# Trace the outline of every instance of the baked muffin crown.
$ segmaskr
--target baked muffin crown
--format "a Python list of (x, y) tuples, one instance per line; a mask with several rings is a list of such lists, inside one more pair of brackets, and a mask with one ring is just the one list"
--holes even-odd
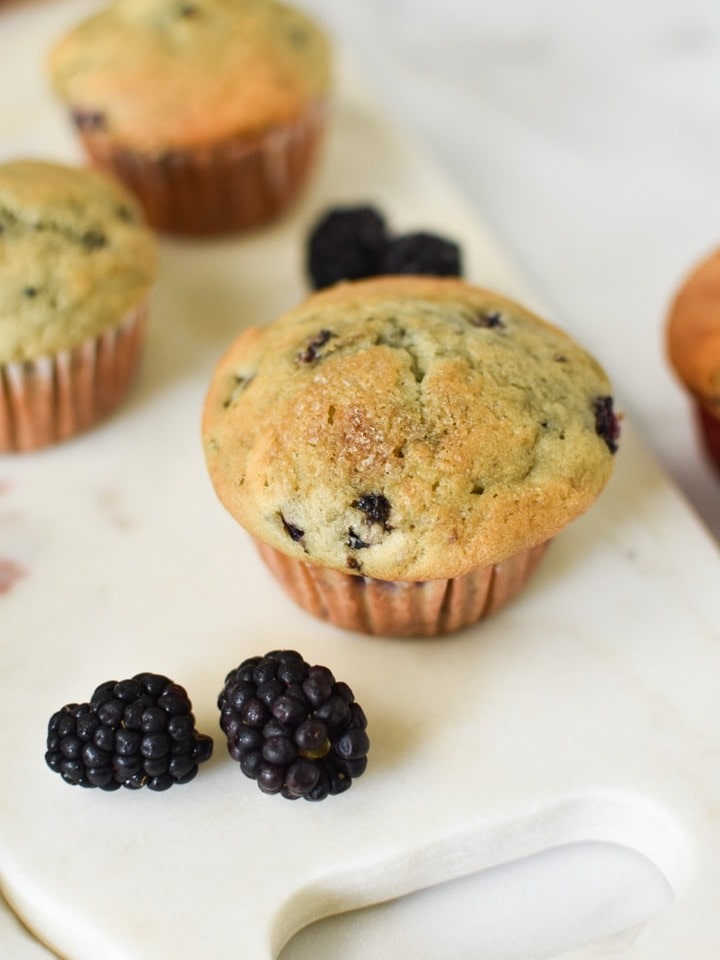
[(326, 98), (330, 84), (330, 44), (323, 30), (305, 14), (277, 0), (116, 0), (111, 5), (77, 25), (56, 44), (49, 56), (49, 69), (55, 90), (74, 110), (77, 123), (106, 131), (115, 141), (133, 149), (154, 150), (201, 146), (235, 137), (251, 138), (295, 120), (308, 107)]
[(716, 250), (695, 267), (680, 288), (671, 307), (667, 327), (667, 343), (668, 357), (678, 376), (692, 394), (704, 405), (720, 417), (720, 250)]
[(0, 363), (30, 360), (74, 346), (98, 334), (140, 303), (153, 282), (156, 264), (155, 239), (144, 223), (137, 203), (122, 187), (98, 172), (37, 160), (19, 160), (0, 164)]
[(416, 580), (455, 577), (477, 567), (495, 563), (551, 537), (593, 503), (610, 475), (615, 438), (599, 427), (599, 411), (607, 409), (611, 385), (598, 363), (561, 331), (499, 295), (453, 279), (392, 277), (339, 285), (312, 296), (268, 328), (245, 330), (220, 361), (208, 392), (203, 419), (204, 445), (211, 478), (222, 504), (254, 537), (289, 555), (312, 563), (387, 580)]

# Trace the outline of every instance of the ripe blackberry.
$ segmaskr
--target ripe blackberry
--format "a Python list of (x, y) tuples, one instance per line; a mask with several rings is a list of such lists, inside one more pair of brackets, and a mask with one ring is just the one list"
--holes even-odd
[(342, 280), (354, 280), (376, 275), (381, 272), (380, 265), (387, 243), (385, 220), (377, 210), (370, 206), (332, 207), (317, 223), (311, 231), (308, 242), (307, 269), (315, 289), (324, 288)]
[(388, 274), (413, 274), (439, 276), (461, 276), (462, 270), (460, 248), (456, 243), (444, 237), (426, 232), (415, 232), (396, 237), (386, 248), (379, 273)]
[(295, 650), (275, 650), (264, 655), (248, 658), (228, 674), (218, 698), (221, 728), (226, 734), (229, 754), (239, 762), (243, 774), (256, 780), (263, 793), (278, 794), (290, 799), (324, 800), (327, 796), (343, 793), (366, 768), (369, 743), (366, 731), (367, 721), (349, 686), (336, 680), (330, 670), (323, 666), (310, 666)]
[(70, 784), (116, 791), (122, 786), (131, 789), (147, 786), (153, 790), (164, 790), (177, 783), (187, 783), (195, 777), (199, 764), (209, 759), (213, 746), (212, 738), (196, 732), (190, 701), (185, 690), (164, 676), (151, 673), (140, 673), (129, 680), (105, 682), (96, 688), (89, 703), (67, 704), (51, 717), (48, 726), (46, 761), (49, 767)]

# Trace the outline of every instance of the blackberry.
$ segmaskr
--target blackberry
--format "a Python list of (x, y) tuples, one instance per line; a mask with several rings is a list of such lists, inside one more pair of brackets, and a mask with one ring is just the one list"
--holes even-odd
[(351, 280), (374, 276), (381, 272), (380, 266), (388, 241), (384, 217), (374, 208), (368, 205), (331, 208), (316, 224), (309, 235), (308, 246), (307, 269), (315, 289), (321, 289), (343, 280)]
[(415, 232), (396, 237), (386, 248), (379, 273), (388, 274), (413, 274), (439, 276), (461, 276), (462, 270), (460, 248), (456, 243), (444, 237), (427, 232)]
[(212, 738), (196, 732), (191, 703), (185, 690), (165, 676), (151, 673), (140, 673), (130, 679), (105, 682), (97, 687), (88, 703), (69, 703), (54, 713), (49, 722), (45, 758), (48, 766), (67, 782), (78, 786), (114, 790), (123, 786), (133, 790), (147, 785), (152, 790), (164, 790), (177, 783), (187, 783), (196, 776), (199, 764), (209, 759), (213, 746)]
[(310, 665), (294, 650), (273, 650), (262, 656), (252, 656), (228, 673), (218, 700), (220, 725), (226, 736), (229, 754), (239, 762), (243, 774), (256, 781), (261, 791), (294, 799), (317, 801), (345, 791), (366, 769), (369, 744), (365, 714), (346, 683), (337, 681), (328, 667)]

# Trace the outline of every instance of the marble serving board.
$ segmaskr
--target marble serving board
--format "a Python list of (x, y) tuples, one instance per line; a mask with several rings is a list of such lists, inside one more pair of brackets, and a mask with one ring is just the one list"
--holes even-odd
[[(652, 860), (673, 887), (674, 901), (633, 937), (602, 953), (628, 960), (707, 960), (720, 946), (718, 801), (720, 786), (718, 550), (635, 436), (628, 410), (614, 478), (594, 509), (558, 537), (528, 589), (515, 603), (478, 627), (439, 641), (374, 639), (339, 631), (309, 617), (286, 598), (258, 560), (248, 539), (217, 503), (206, 475), (199, 436), (200, 409), (214, 362), (243, 326), (266, 323), (305, 294), (303, 249), (308, 227), (329, 204), (369, 201), (382, 207), (397, 230), (429, 227), (462, 242), (468, 278), (541, 307), (507, 263), (489, 232), (431, 163), (391, 129), (354, 78), (343, 72), (333, 128), (320, 174), (298, 208), (280, 224), (242, 238), (200, 243), (164, 241), (142, 374), (127, 404), (105, 425), (66, 444), (33, 454), (0, 457), (0, 857), (0, 881), (9, 905), (39, 940), (68, 960), (179, 960), (232, 955), (274, 960), (294, 931), (315, 919), (395, 897), (563, 844), (589, 840), (623, 845)], [(246, 656), (291, 646), (349, 683), (367, 713), (372, 744), (368, 771), (346, 794), (315, 805), (263, 796), (225, 754), (215, 702), (226, 672)], [(97, 683), (144, 670), (164, 672), (188, 687), (200, 729), (215, 735), (216, 753), (192, 784), (160, 794), (71, 789), (42, 760), (47, 719), (63, 703), (87, 699)], [(0, 87), (1, 155), (35, 154), (76, 161), (76, 148), (40, 73), (42, 52), (59, 30), (91, 5), (72, 1), (7, 11), (0, 33), (0, 59), (21, 78), (13, 88)], [(582, 341), (583, 319), (572, 316), (563, 324)]]

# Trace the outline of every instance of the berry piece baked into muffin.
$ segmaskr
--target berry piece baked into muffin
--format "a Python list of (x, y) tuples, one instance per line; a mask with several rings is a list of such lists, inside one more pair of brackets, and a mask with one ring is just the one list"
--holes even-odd
[(144, 223), (139, 205), (121, 186), (102, 173), (36, 160), (20, 160), (0, 164), (0, 451), (20, 451), (41, 447), (72, 436), (100, 421), (118, 405), (132, 383), (140, 357), (149, 290), (155, 277), (155, 239)]
[(221, 502), (256, 541), (267, 564), (304, 608), (338, 625), (377, 634), (428, 635), (443, 633), (476, 621), (518, 592), (536, 565), (548, 541), (592, 504), (610, 477), (618, 431), (608, 379), (596, 361), (564, 333), (507, 299), (455, 278), (382, 277), (337, 285), (315, 294), (267, 328), (243, 331), (217, 366), (206, 400), (203, 425), (205, 453), (212, 481)]
[(669, 359), (679, 379), (692, 397), (699, 430), (707, 455), (716, 468), (720, 471), (720, 250), (716, 250), (693, 270), (680, 288), (672, 305), (667, 326), (667, 347)]
[(119, 0), (79, 24), (57, 43), (50, 55), (49, 67), (54, 87), (70, 111), (84, 148), (96, 164), (111, 170), (139, 196), (151, 224), (157, 229), (185, 234), (212, 234), (257, 226), (279, 215), (297, 196), (314, 166), (325, 123), (331, 79), (329, 42), (324, 32), (305, 14), (276, 0)]

